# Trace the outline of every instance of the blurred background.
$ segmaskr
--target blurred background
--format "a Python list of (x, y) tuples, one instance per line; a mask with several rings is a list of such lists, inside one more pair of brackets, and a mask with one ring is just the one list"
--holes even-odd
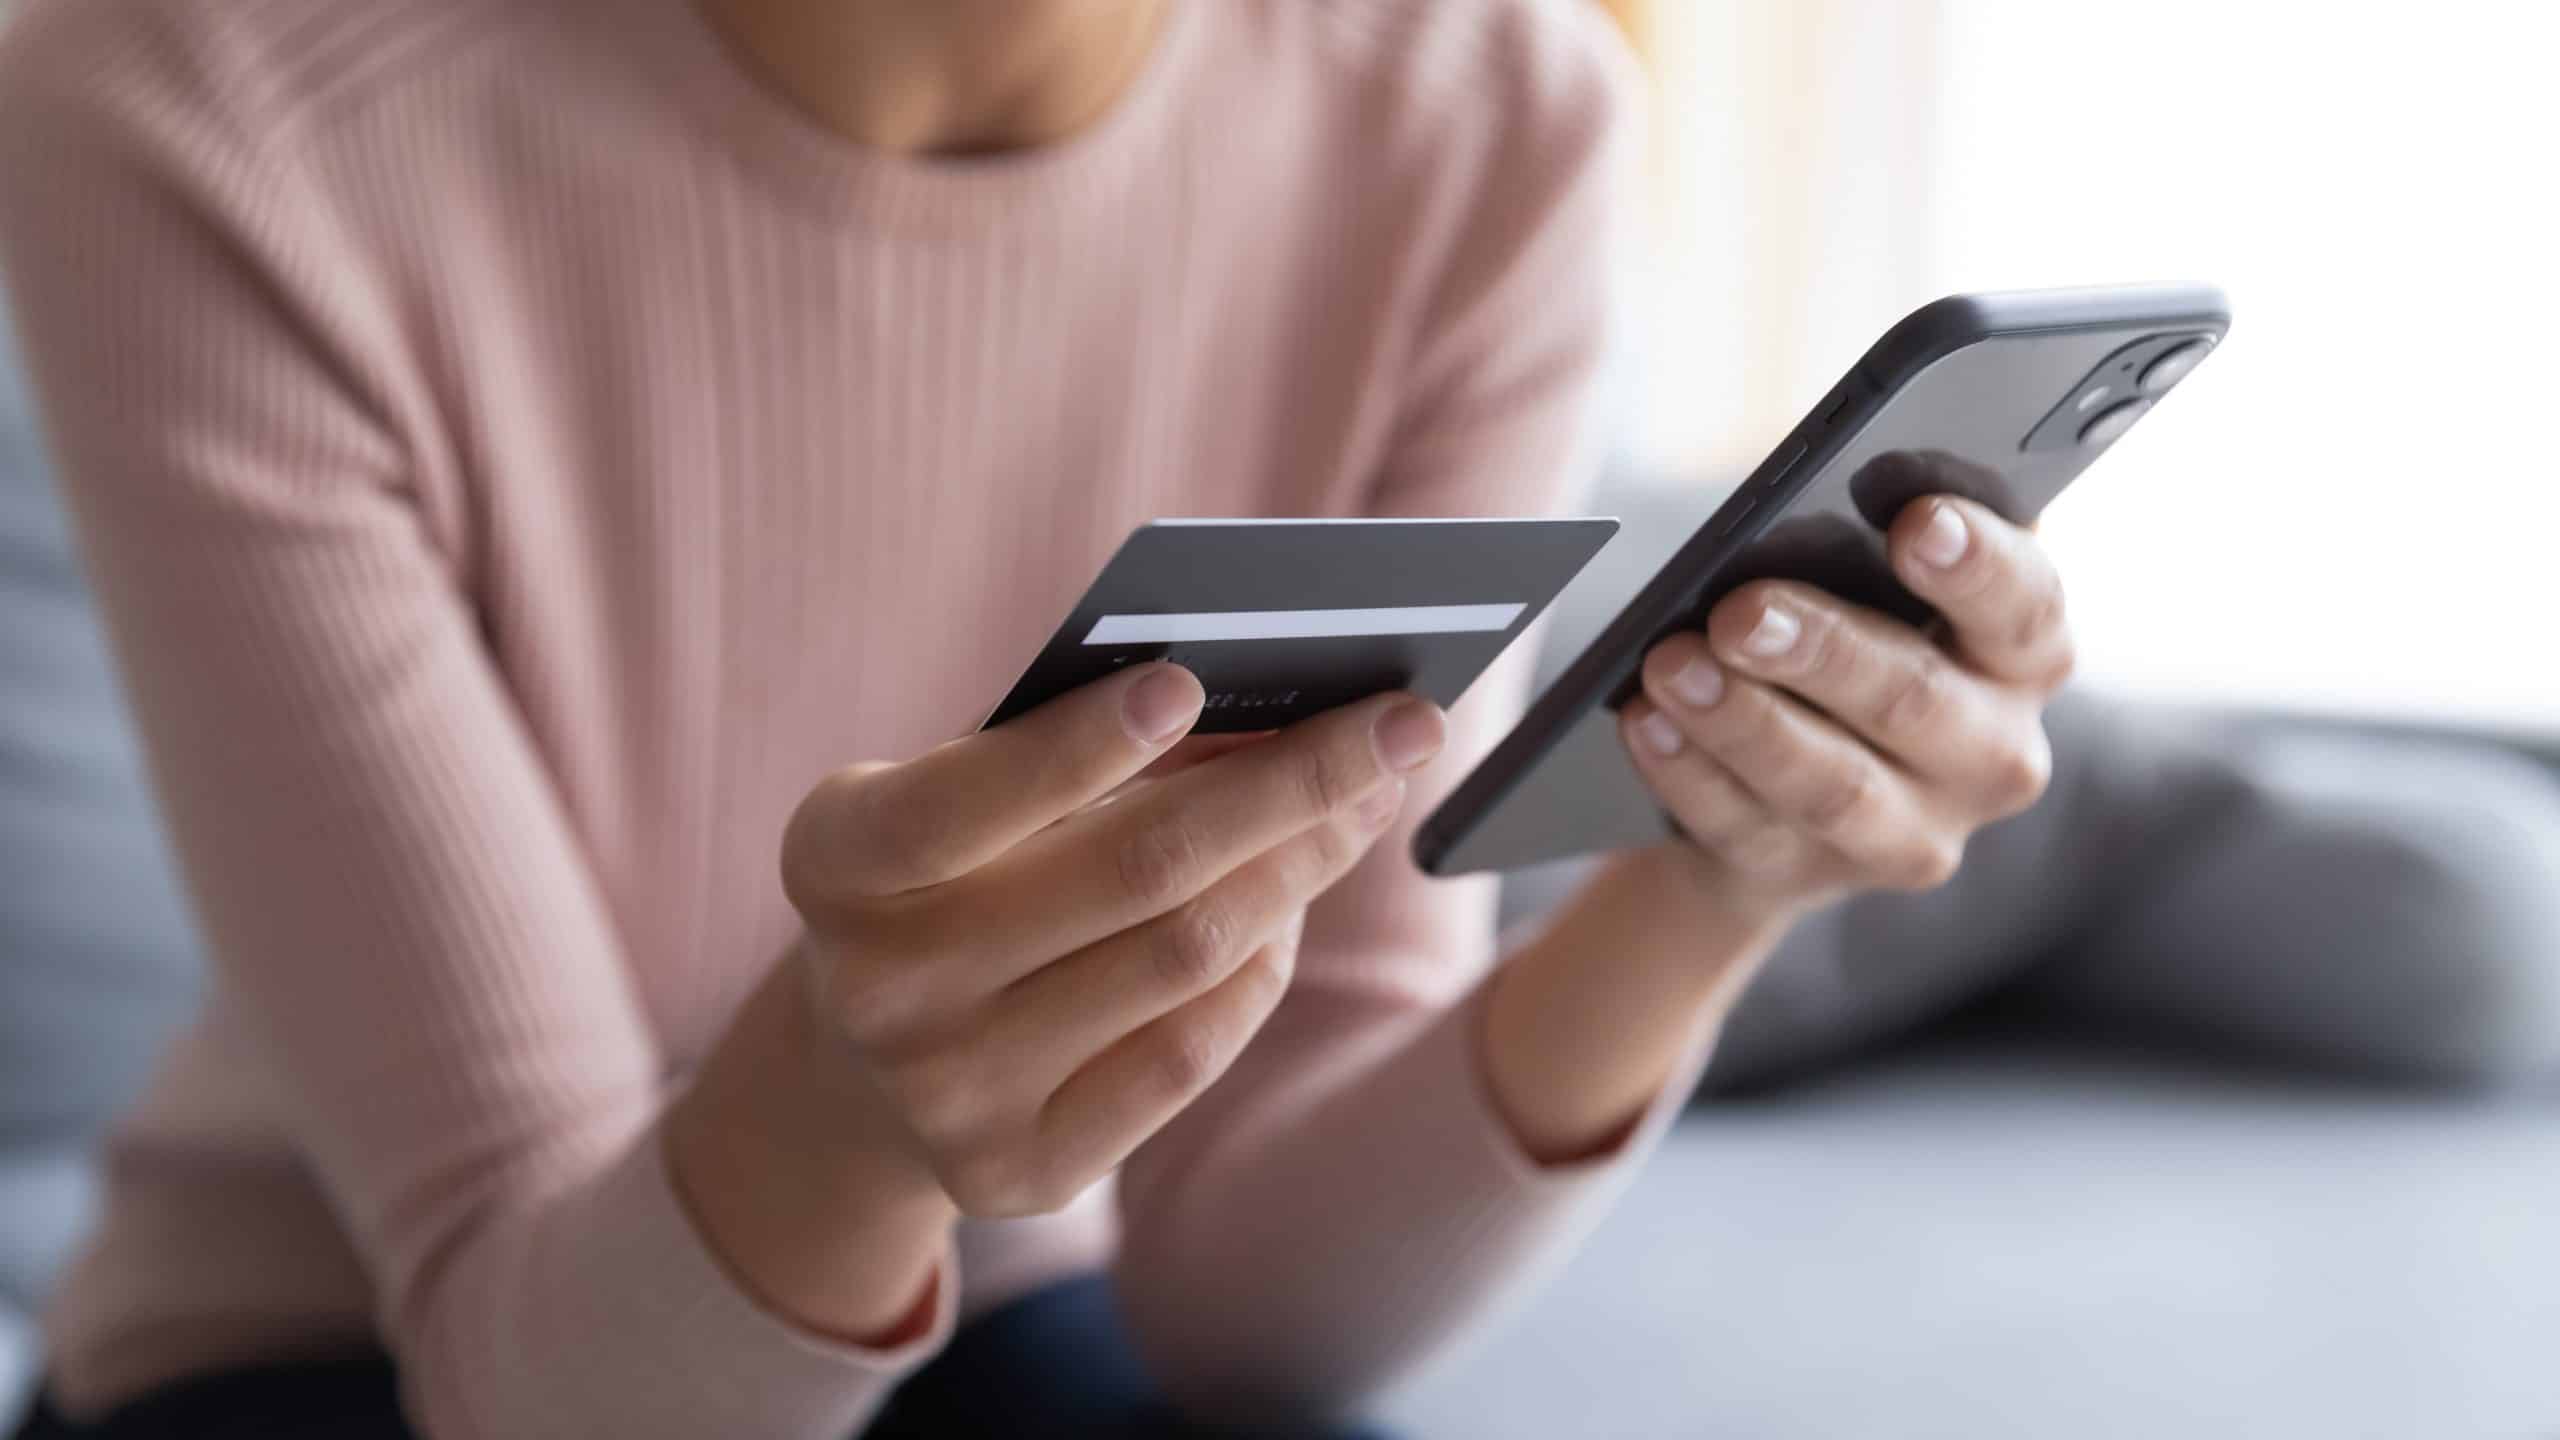
[[(2494, 856), (2524, 887), (2560, 888), (2560, 663), (2549, 630), (2560, 613), (2560, 468), (2546, 447), (2560, 309), (2551, 153), (2560, 136), (2560, 5), (2453, 0), (2425, 6), (2015, 0), (1612, 0), (1651, 77), (1643, 214), (1623, 260), (1629, 339), (1614, 388), (1611, 465), (1593, 506), (1655, 520), (1577, 602), (1593, 625), (1896, 316), (1949, 291), (2145, 279), (2205, 279), (2232, 296), (2230, 342), (2055, 509), (2045, 529), (2070, 578), (2089, 690), (2244, 718), (2274, 740), (2252, 762), (2295, 813), (2458, 892), (2469, 855)], [(2560, 1093), (2392, 1087), (1959, 1026), (1784, 1091), (1699, 1107), (1572, 1264), (1468, 1353), (1394, 1397), (1389, 1420), (1421, 1436), (2560, 1436)], [(194, 992), (197, 958), (0, 329), (0, 1431), (40, 1365), (30, 1317), (86, 1214), (93, 1142)], [(2560, 1010), (2551, 933), (2500, 930), (2516, 1000)]]
[[(1559, 607), (1550, 674), (1898, 315), (1954, 291), (2143, 280), (2208, 280), (2229, 292), (2235, 326), (2208, 366), (2054, 506), (2043, 529), (2069, 580), (2086, 694), (2143, 728), (2212, 728), (2254, 807), (2285, 828), (2253, 857), (2199, 850), (2190, 883), (2149, 897), (2158, 928), (2124, 915), (2063, 948), (2155, 949), (2161, 970), (2192, 964), (2172, 912), (2214, 895), (2266, 944), (2214, 942), (2244, 967), (2296, 952), (2304, 1006), (2390, 1004), (2316, 953), (2379, 931), (2426, 985), (2462, 990), (2466, 965), (2495, 948), (2507, 970), (2472, 995), (2479, 1008), (2560, 1016), (2560, 563), (2560, 466), (2543, 443), (2560, 309), (2551, 149), (2560, 138), (2560, 6), (2467, 0), (2423, 6), (1970, 0), (1611, 0), (1651, 79), (1643, 213), (1623, 258), (1626, 332), (1596, 508), (1632, 523)], [(2551, 1084), (2435, 1089), (2248, 1062), (2130, 1035), (2065, 1037), (1992, 1008), (1781, 1090), (1702, 1103), (1566, 1271), (1474, 1354), (1409, 1388), (1393, 1413), (1423, 1435), (2560, 1437), (2560, 1096)], [(2441, 914), (2393, 913), (2356, 892), (2381, 873)], [(1931, 913), (1874, 906), (1857, 932), (1885, 945)], [(1570, 882), (1531, 871), (1505, 888), (1516, 916)], [(2255, 890), (2272, 862), (2313, 883)]]
[(1641, 364), (1625, 442), (1635, 479), (1680, 486), (1743, 474), (1895, 315), (1952, 291), (2139, 280), (2206, 279), (2231, 294), (2236, 324), (2204, 383), (2134, 433), (2050, 517), (2047, 533), (2069, 573), (2091, 681), (2144, 694), (2441, 717), (2547, 732), (2560, 728), (2560, 667), (2543, 626), (2560, 611), (2560, 464), (2543, 439), (2560, 325), (2560, 236), (2550, 177), (2560, 104), (2548, 67), (2560, 47), (2560, 6), (2475, 0), (2420, 6), (2154, 0), (2134, 7), (2007, 0), (1623, 0), (1655, 79), (1649, 222), (1628, 265)]

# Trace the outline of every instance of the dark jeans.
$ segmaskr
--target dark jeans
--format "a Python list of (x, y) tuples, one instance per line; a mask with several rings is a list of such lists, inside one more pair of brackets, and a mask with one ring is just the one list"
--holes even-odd
[[(1100, 1275), (1077, 1278), (1021, 1298), (961, 1328), (947, 1349), (903, 1383), (860, 1440), (962, 1440), (974, 1436), (1114, 1436), (1143, 1440), (1204, 1440), (1212, 1434), (1175, 1417), (1156, 1394), (1137, 1363), (1108, 1284)], [(389, 1359), (375, 1350), (283, 1367), (227, 1373), (174, 1384), (129, 1404), (93, 1426), (74, 1425), (41, 1405), (18, 1440), (416, 1440), (398, 1409), (396, 1375)], [(1376, 1431), (1322, 1431), (1325, 1440), (1380, 1440)]]

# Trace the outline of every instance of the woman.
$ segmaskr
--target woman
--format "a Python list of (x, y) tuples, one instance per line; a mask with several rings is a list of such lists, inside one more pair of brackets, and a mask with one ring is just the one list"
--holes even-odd
[[(1241, 748), (1182, 747), (1201, 690), (1168, 665), (1115, 677), (993, 732), (955, 740), (1130, 524), (1158, 514), (1534, 514), (1562, 497), (1595, 356), (1620, 67), (1594, 18), (1521, 0), (872, 0), (55, 0), (22, 14), (0, 57), (0, 236), (47, 419), (218, 970), (212, 1000), (117, 1143), (103, 1226), (57, 1307), (50, 1435), (259, 1433), (839, 1437), (996, 1393), (1087, 1424), (1157, 1383), (1190, 1415), (1263, 1423), (1349, 1413), (1564, 1245), (1652, 1143), (1745, 980), (1796, 917), (1845, 893), (1943, 880), (1971, 829), (2032, 800), (2048, 765), (2037, 715), (2071, 663), (2052, 571), (2030, 538), (1961, 501), (1921, 500), (1892, 529), (1897, 571), (1953, 621), (1945, 646), (1791, 586), (1752, 587), (1650, 655), (1626, 740), (1684, 839), (1617, 858), (1497, 967), (1485, 882), (1427, 883), (1402, 859), (1408, 827), (1518, 713), (1522, 678), (1508, 661), (1453, 713), (1382, 695)], [(1062, 1315), (1124, 1317), (1145, 1381)]]

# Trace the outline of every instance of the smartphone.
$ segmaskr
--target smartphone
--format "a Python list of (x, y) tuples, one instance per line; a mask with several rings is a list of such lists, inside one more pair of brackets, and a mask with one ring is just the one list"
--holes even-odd
[(1810, 582), (1851, 601), (1927, 626), (1936, 616), (1890, 574), (1882, 536), (1904, 505), (1929, 494), (1963, 495), (2020, 524), (2033, 521), (2064, 488), (2212, 352), (2229, 329), (2229, 304), (2219, 290), (2203, 286), (2123, 286), (1952, 296), (1920, 308), (1887, 331), (1593, 641), (1422, 825), (1412, 842), (1416, 864), (1435, 876), (1501, 869), (1657, 841), (1674, 832), (1622, 748), (1614, 712), (1638, 691), (1642, 658), (1663, 637), (1699, 625), (1722, 596), (1752, 579), (1784, 578)]

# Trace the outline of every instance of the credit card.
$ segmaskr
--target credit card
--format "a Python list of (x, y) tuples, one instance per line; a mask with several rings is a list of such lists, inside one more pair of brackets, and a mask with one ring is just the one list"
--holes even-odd
[(1167, 659), (1194, 671), (1208, 695), (1195, 734), (1268, 730), (1381, 691), (1403, 689), (1450, 706), (1615, 533), (1614, 518), (1522, 519), (1157, 520), (1134, 530), (981, 728), (992, 726), (1127, 665)]

